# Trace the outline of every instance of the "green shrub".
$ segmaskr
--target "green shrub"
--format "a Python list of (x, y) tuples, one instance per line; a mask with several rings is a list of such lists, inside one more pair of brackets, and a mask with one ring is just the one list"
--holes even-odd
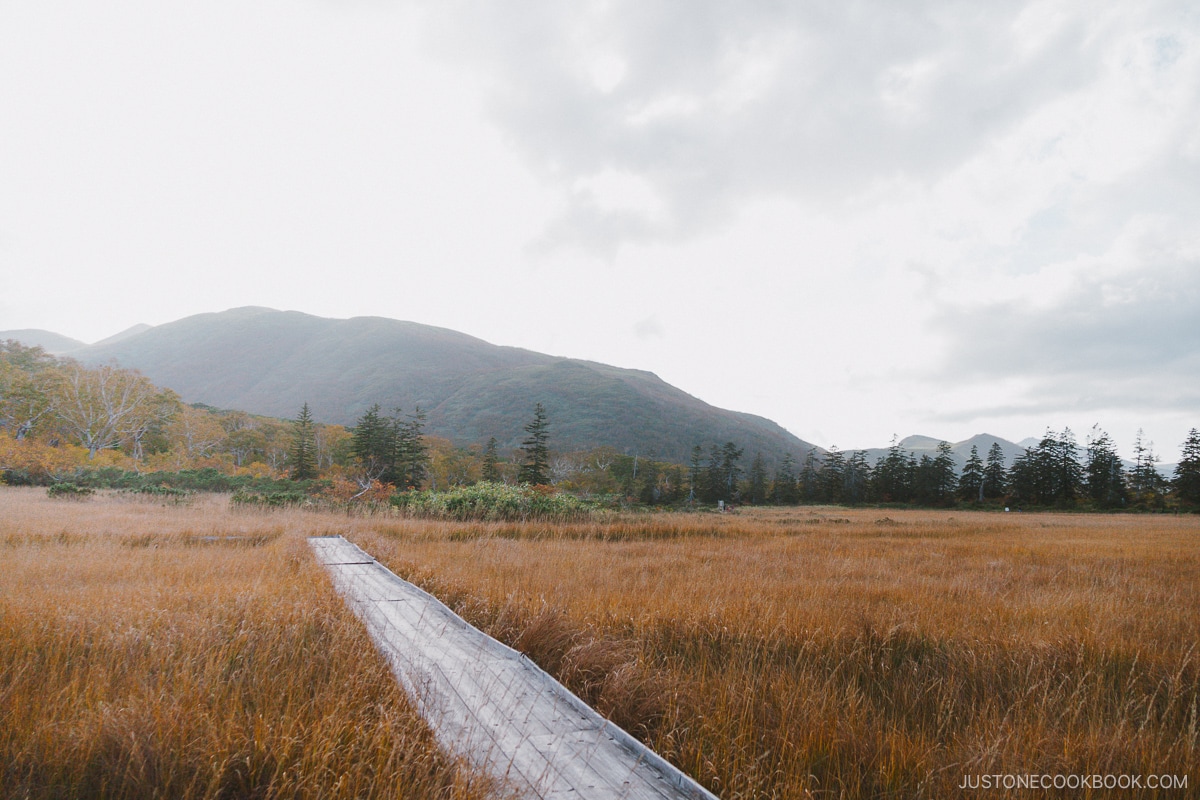
[(94, 494), (95, 490), (89, 487), (82, 487), (73, 483), (67, 482), (62, 482), (51, 485), (47, 490), (47, 493), (50, 498), (63, 499), (84, 499)]
[(144, 485), (122, 490), (128, 494), (139, 495), (155, 499), (177, 503), (186, 502), (196, 491), (173, 487), (163, 484), (156, 485)]
[(391, 504), (405, 513), (417, 516), (456, 520), (512, 521), (534, 519), (568, 520), (585, 518), (596, 510), (595, 506), (572, 495), (538, 487), (516, 486), (490, 482), (481, 482), (471, 486), (461, 487), (442, 492), (427, 491), (400, 493), (390, 499)]
[(257, 492), (239, 488), (231, 497), (231, 505), (262, 508), (277, 508), (303, 506), (311, 504), (312, 500), (308, 494), (299, 490), (288, 490)]

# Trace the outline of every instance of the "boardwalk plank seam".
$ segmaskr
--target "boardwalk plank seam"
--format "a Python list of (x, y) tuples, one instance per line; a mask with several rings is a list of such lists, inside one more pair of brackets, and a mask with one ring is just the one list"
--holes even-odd
[(587, 800), (717, 800), (714, 795), (613, 723), (609, 722), (524, 655), (476, 629), (427, 592), (399, 578), (358, 547), (340, 537), (310, 537), (309, 542), (339, 592), (363, 623), (403, 688), (412, 697), (443, 746), (488, 773), (508, 782), (519, 796), (541, 800), (567, 796)]

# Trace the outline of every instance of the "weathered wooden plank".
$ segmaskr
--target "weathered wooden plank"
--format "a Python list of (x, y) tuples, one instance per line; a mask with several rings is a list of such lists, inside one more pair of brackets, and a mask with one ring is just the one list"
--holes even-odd
[(360, 618), (406, 691), (413, 697), (443, 745), (488, 772), (508, 781), (521, 798), (606, 800), (717, 800), (712, 794), (582, 702), (529, 659), (466, 623), (433, 596), (396, 576), (355, 545), (339, 537), (314, 537), (309, 540), (318, 558), (331, 575), (337, 589)]

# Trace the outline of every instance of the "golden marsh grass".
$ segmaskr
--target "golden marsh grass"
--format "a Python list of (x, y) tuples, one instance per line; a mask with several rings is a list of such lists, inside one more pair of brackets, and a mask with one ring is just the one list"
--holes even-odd
[(107, 499), (78, 502), (48, 501), (44, 491), (3, 489), (0, 500), (0, 796), (18, 798), (480, 798), (492, 796), (479, 778), (442, 755), (357, 622), (347, 611), (310, 555), (304, 537), (315, 520), (307, 514), (230, 514), (221, 498), (207, 498), (183, 508)]
[[(648, 515), (564, 526), (561, 537), (539, 526), (366, 525), (355, 534), (364, 548), (447, 600), (472, 621), (532, 655), (582, 695), (723, 797), (954, 797), (980, 794), (959, 788), (966, 776), (985, 774), (1172, 774), (1200, 781), (1197, 707), (1200, 677), (1200, 520), (1196, 517), (970, 513), (828, 508), (805, 508), (726, 515)], [(1028, 796), (1057, 796), (1041, 789)]]
[[(229, 512), (218, 497), (182, 509), (106, 500), (55, 503), (36, 491), (2, 490), (0, 540), (5, 567), (0, 588), (0, 773), (4, 792), (46, 797), (105, 792), (112, 797), (370, 796), (485, 797), (479, 778), (440, 756), (358, 625), (341, 606), (303, 544), (304, 535), (341, 533), (505, 642), (526, 651), (579, 694), (725, 798), (954, 798), (988, 794), (959, 788), (965, 776), (991, 773), (1187, 775), (1190, 791), (1121, 791), (1120, 797), (1185, 797), (1200, 782), (1200, 517), (1026, 514), (807, 508), (729, 514), (635, 514), (559, 524), (457, 523), (305, 512)], [(1088, 796), (1080, 791), (1003, 791), (1005, 797)]]

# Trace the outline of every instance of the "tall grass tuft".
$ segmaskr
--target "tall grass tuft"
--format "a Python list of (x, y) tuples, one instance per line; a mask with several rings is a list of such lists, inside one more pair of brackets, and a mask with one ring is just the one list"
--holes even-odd
[(458, 487), (444, 491), (423, 491), (399, 493), (390, 498), (392, 506), (412, 516), (449, 520), (514, 521), (539, 520), (561, 522), (586, 518), (594, 512), (592, 505), (570, 494), (556, 492), (545, 487), (513, 486), (500, 483), (482, 482), (470, 486)]

